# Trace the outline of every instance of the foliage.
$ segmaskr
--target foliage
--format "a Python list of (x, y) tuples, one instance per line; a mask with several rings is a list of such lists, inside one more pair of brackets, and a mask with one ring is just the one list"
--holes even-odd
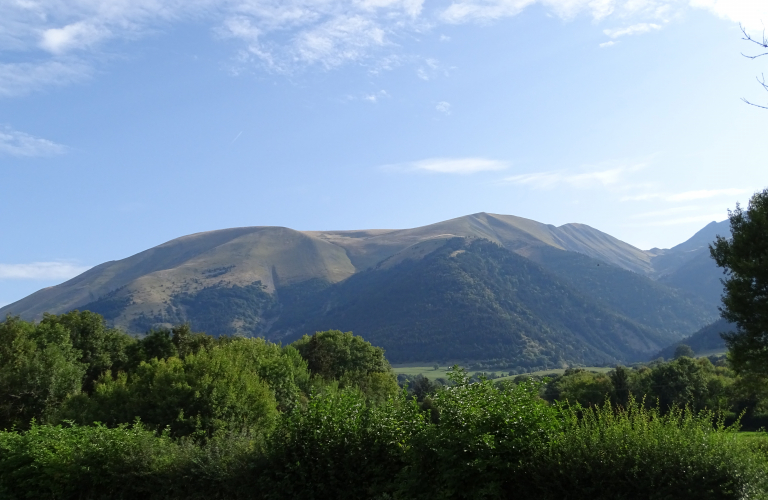
[(674, 360), (682, 357), (686, 357), (693, 358), (695, 354), (693, 349), (689, 345), (685, 344), (680, 344), (676, 346), (674, 353)]
[(518, 479), (527, 459), (533, 451), (544, 444), (560, 425), (554, 408), (537, 397), (539, 387), (530, 381), (517, 385), (508, 384), (497, 387), (487, 380), (472, 384), (466, 372), (457, 368), (450, 376), (454, 385), (443, 388), (431, 397), (432, 404), (439, 412), (439, 420), (414, 436), (409, 452), (411, 465), (403, 474), (401, 487), (407, 498), (440, 498), (463, 499), (497, 498)]
[(269, 466), (264, 468), (268, 483), (266, 499), (292, 499), (296, 498), (319, 499), (331, 498), (346, 499), (374, 498), (393, 493), (397, 486), (396, 476), (406, 465), (406, 451), (412, 437), (422, 431), (426, 424), (422, 414), (413, 402), (409, 403), (402, 396), (390, 399), (383, 405), (370, 405), (363, 394), (353, 388), (319, 394), (312, 398), (306, 409), (296, 409), (283, 420), (270, 443)]
[[(768, 446), (764, 438), (738, 439), (736, 426), (725, 426), (742, 412), (753, 427), (768, 413), (768, 385), (763, 377), (738, 375), (723, 363), (687, 357), (630, 368), (619, 366), (606, 375), (574, 367), (541, 382), (528, 375), (498, 382), (454, 367), (447, 383), (435, 383), (422, 376), (402, 379), (407, 388), (399, 391), (383, 350), (350, 333), (326, 330), (283, 347), (261, 339), (211, 336), (193, 332), (188, 324), (152, 332), (142, 339), (128, 341), (104, 327), (97, 314), (48, 315), (39, 325), (9, 316), (0, 326), (0, 371), (2, 418), (18, 429), (0, 431), (0, 498), (65, 500), (116, 499), (359, 499), (433, 500), (538, 498), (546, 500), (767, 498)], [(90, 366), (107, 368), (85, 392), (81, 390)]]
[(336, 330), (322, 331), (311, 336), (307, 335), (291, 344), (306, 361), (309, 369), (312, 374), (325, 380), (337, 380), (341, 387), (358, 387), (370, 398), (380, 402), (392, 396), (398, 389), (396, 380), (382, 348), (373, 346), (359, 336), (354, 336), (350, 331), (346, 333)]
[(189, 355), (182, 359), (173, 357), (142, 362), (134, 372), (120, 374), (114, 379), (108, 374), (99, 379), (92, 394), (71, 398), (60, 413), (60, 418), (69, 418), (84, 424), (98, 421), (111, 425), (131, 422), (137, 417), (152, 429), (161, 430), (167, 426), (173, 436), (210, 436), (223, 431), (268, 431), (273, 426), (277, 413), (275, 394), (260, 373), (270, 375), (279, 382), (278, 391), (286, 404), (292, 403), (292, 371), (295, 359), (285, 358), (288, 362), (280, 366), (269, 356), (281, 358), (280, 348), (255, 339), (242, 340)]
[(88, 311), (73, 311), (59, 315), (45, 314), (39, 325), (51, 326), (60, 325), (69, 333), (73, 348), (80, 351), (80, 361), (87, 366), (84, 383), (84, 389), (89, 390), (96, 379), (106, 371), (125, 367), (128, 360), (126, 352), (126, 348), (134, 342), (132, 338), (119, 330), (108, 327), (103, 317), (98, 314)]
[(721, 312), (724, 318), (737, 325), (738, 329), (736, 333), (724, 335), (732, 365), (738, 372), (764, 375), (768, 375), (768, 317), (765, 313), (768, 309), (768, 188), (753, 195), (745, 211), (737, 203), (735, 211), (729, 211), (731, 230), (731, 240), (719, 236), (714, 245), (710, 247), (711, 254), (718, 266), (723, 268), (726, 277), (723, 283), (725, 287)]
[[(547, 385), (546, 392), (547, 399), (552, 400), (578, 402), (587, 406), (592, 406), (601, 404), (614, 393), (613, 388), (612, 379), (605, 375), (589, 373), (582, 369), (568, 369), (563, 375)], [(614, 378), (618, 377), (617, 373)]]
[(573, 498), (596, 500), (633, 499), (729, 499), (766, 498), (768, 479), (765, 458), (758, 453), (751, 453), (736, 437), (737, 427), (727, 428), (709, 412), (695, 413), (687, 409), (676, 408), (663, 415), (658, 408), (648, 408), (631, 398), (626, 408), (617, 409), (608, 403), (600, 407), (560, 406), (563, 425), (559, 433), (545, 447), (535, 450), (528, 473), (535, 490), (529, 493), (528, 498), (552, 499)]
[(0, 433), (0, 497), (10, 500), (34, 498), (41, 499), (119, 499), (148, 497), (159, 491), (167, 490), (168, 470), (179, 458), (179, 447), (166, 435), (157, 436), (140, 425), (119, 427), (112, 429), (101, 426), (66, 426), (34, 425), (25, 433), (10, 432)]
[(7, 429), (13, 427), (26, 428), (32, 420), (45, 421), (69, 395), (77, 394), (81, 391), (83, 377), (87, 366), (79, 361), (80, 352), (73, 347), (68, 331), (61, 324), (47, 323), (35, 324), (22, 321), (17, 317), (8, 316), (4, 322), (0, 322), (0, 429)]

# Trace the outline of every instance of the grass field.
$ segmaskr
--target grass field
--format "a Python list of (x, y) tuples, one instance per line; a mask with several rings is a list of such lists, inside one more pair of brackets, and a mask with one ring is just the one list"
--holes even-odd
[[(442, 378), (447, 378), (447, 373), (451, 366), (441, 366), (435, 371), (434, 366), (414, 365), (403, 365), (393, 365), (393, 371), (397, 374), (403, 374), (413, 376), (421, 374), (431, 379)], [(552, 369), (532, 372), (529, 375), (545, 376), (543, 375), (560, 375), (564, 373), (565, 369)], [(611, 367), (582, 367), (586, 370), (601, 373), (606, 373), (612, 369)], [(496, 380), (512, 379), (516, 376), (506, 376), (500, 377)], [(507, 375), (508, 372), (502, 372), (497, 370), (494, 372), (498, 375)], [(474, 374), (474, 371), (469, 372)]]

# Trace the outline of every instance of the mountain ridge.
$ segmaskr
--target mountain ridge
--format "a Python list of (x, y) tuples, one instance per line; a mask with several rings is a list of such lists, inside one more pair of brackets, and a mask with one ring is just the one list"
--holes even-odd
[[(480, 212), (416, 228), (333, 231), (300, 231), (278, 226), (252, 226), (195, 233), (177, 238), (121, 260), (107, 261), (62, 284), (39, 291), (0, 309), (0, 314), (18, 314), (27, 319), (39, 319), (44, 312), (59, 313), (83, 307), (103, 314), (114, 325), (134, 334), (190, 320), (218, 333), (270, 336), (291, 334), (274, 330), (290, 314), (305, 314), (310, 304), (333, 290), (342, 290), (349, 279), (371, 270), (386, 272), (426, 258), (456, 238), (466, 241), (488, 241), (528, 262), (553, 278), (539, 279), (566, 303), (577, 295), (602, 317), (620, 318), (607, 323), (633, 325), (627, 328), (651, 332), (670, 343), (714, 320), (715, 306), (701, 298), (697, 286), (688, 286), (698, 275), (685, 272), (685, 265), (712, 266), (709, 261), (698, 263), (703, 246), (697, 241), (693, 251), (663, 250), (644, 251), (585, 224), (573, 223), (555, 226), (520, 217)], [(674, 255), (672, 270), (661, 278), (682, 280), (682, 287), (650, 280), (660, 275), (652, 264), (665, 255)], [(557, 304), (551, 312), (537, 309), (541, 326), (557, 318)], [(503, 317), (510, 306), (499, 306), (494, 310)], [(621, 350), (603, 354), (616, 360)], [(693, 237), (705, 240), (701, 230)], [(485, 282), (494, 282), (494, 277), (484, 276)], [(513, 268), (505, 267), (510, 276), (516, 272)], [(498, 292), (511, 297), (510, 290)], [(516, 298), (522, 305), (526, 297)], [(653, 344), (655, 350), (665, 346)]]

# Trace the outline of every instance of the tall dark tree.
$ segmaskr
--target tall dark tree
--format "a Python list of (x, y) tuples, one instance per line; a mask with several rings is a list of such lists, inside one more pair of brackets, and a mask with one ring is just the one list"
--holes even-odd
[(740, 373), (768, 376), (768, 188), (753, 195), (745, 211), (737, 203), (735, 211), (729, 211), (731, 230), (731, 240), (718, 236), (714, 245), (710, 245), (710, 251), (718, 266), (723, 268), (726, 278), (722, 280), (725, 288), (722, 300), (721, 314), (727, 320), (737, 325), (737, 332), (723, 335), (729, 350), (729, 358), (735, 370)]

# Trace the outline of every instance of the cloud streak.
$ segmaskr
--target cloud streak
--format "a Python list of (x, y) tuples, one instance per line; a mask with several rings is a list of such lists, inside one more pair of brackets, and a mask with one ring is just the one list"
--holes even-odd
[(577, 188), (606, 187), (614, 187), (623, 183), (626, 174), (638, 171), (646, 167), (643, 163), (638, 165), (617, 167), (606, 169), (581, 172), (563, 171), (553, 171), (514, 175), (503, 179), (504, 182), (520, 185), (525, 185), (540, 189), (554, 188), (559, 185), (565, 185)]
[(29, 280), (66, 280), (75, 277), (91, 268), (88, 266), (81, 266), (65, 262), (35, 262), (24, 264), (0, 264), (0, 279)]
[(28, 134), (6, 127), (0, 129), (0, 155), (6, 155), (18, 157), (33, 157), (54, 156), (66, 152), (66, 147), (46, 139), (38, 138)]
[[(748, 0), (452, 0), (447, 3), (409, 0), (120, 0), (107, 2), (94, 0), (18, 0), (0, 2), (0, 47), (23, 55), (20, 63), (0, 64), (0, 96), (13, 96), (37, 90), (46, 85), (74, 83), (88, 77), (111, 41), (139, 39), (149, 33), (158, 33), (184, 22), (204, 22), (222, 39), (237, 41), (235, 65), (246, 66), (257, 64), (269, 72), (288, 73), (304, 67), (334, 68), (352, 62), (371, 60), (392, 61), (401, 56), (404, 49), (396, 42), (405, 35), (424, 33), (445, 24), (486, 23), (517, 15), (536, 4), (566, 21), (581, 15), (591, 16), (596, 22), (618, 25), (603, 30), (610, 39), (656, 31), (685, 9), (705, 9), (720, 17), (755, 27), (768, 17), (768, 3)], [(419, 68), (419, 75), (428, 79), (429, 67)]]
[(506, 162), (483, 158), (431, 158), (418, 161), (384, 166), (382, 168), (386, 170), (401, 171), (418, 171), (443, 174), (466, 175), (483, 172), (498, 171), (505, 169), (509, 166)]
[(646, 193), (635, 195), (622, 197), (620, 201), (639, 201), (662, 200), (672, 202), (680, 202), (730, 196), (752, 193), (753, 190), (737, 188), (724, 188), (726, 189), (697, 190), (687, 191), (676, 193)]

